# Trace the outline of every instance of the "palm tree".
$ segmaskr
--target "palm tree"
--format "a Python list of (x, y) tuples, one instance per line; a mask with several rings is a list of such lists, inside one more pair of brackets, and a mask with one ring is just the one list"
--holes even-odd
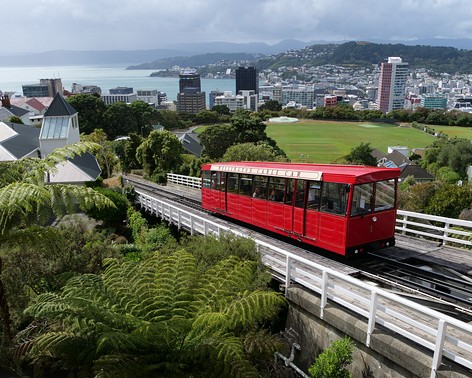
[(249, 291), (257, 272), (257, 263), (232, 256), (215, 264), (204, 272), (200, 272), (195, 256), (183, 250), (166, 255), (156, 252), (147, 260), (140, 263), (111, 260), (103, 275), (83, 275), (72, 278), (61, 293), (48, 293), (40, 295), (36, 303), (27, 309), (27, 314), (34, 316), (38, 324), (37, 329), (29, 331), (22, 336), (31, 340), (22, 345), (21, 351), (31, 357), (34, 364), (49, 359), (62, 362), (64, 367), (77, 373), (100, 377), (199, 376), (204, 377), (218, 376), (259, 376), (251, 361), (264, 352), (272, 357), (276, 347), (275, 339), (256, 326), (273, 318), (285, 302), (284, 297), (277, 292), (262, 290)]
[[(0, 243), (4, 245), (16, 243), (35, 245), (49, 243), (54, 234), (50, 228), (38, 227), (45, 224), (54, 215), (58, 216), (68, 213), (76, 212), (78, 205), (82, 208), (114, 206), (110, 200), (92, 189), (83, 186), (59, 184), (47, 184), (44, 179), (47, 173), (54, 172), (56, 164), (74, 156), (98, 148), (95, 144), (82, 142), (57, 149), (44, 159), (32, 158), (26, 158), (11, 162), (0, 163)], [(0, 254), (0, 316), (4, 340), (11, 340), (13, 336), (12, 324), (5, 289), (1, 278), (2, 260)]]

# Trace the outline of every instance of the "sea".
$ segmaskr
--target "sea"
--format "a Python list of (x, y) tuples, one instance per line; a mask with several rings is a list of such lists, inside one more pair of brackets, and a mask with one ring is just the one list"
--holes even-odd
[[(156, 90), (166, 93), (169, 101), (176, 100), (179, 87), (179, 78), (172, 78), (150, 77), (151, 73), (158, 70), (126, 70), (127, 65), (121, 65), (93, 66), (69, 66), (19, 67), (0, 67), (0, 91), (7, 92), (14, 92), (11, 97), (23, 95), (22, 89), (22, 85), (31, 84), (38, 84), (40, 79), (55, 78), (61, 78), (64, 89), (71, 91), (73, 83), (99, 86), (105, 95), (111, 88), (120, 87), (132, 87), (135, 93), (139, 89)], [(235, 79), (201, 79), (202, 91), (206, 91), (208, 105), (208, 95), (212, 90), (227, 91), (235, 92)]]

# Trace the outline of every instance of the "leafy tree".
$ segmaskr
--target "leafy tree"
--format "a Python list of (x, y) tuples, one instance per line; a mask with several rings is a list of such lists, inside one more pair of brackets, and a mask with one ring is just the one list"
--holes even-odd
[(263, 143), (258, 144), (252, 143), (243, 143), (234, 145), (228, 148), (221, 160), (224, 161), (286, 161), (285, 156), (278, 155), (278, 151), (271, 146), (267, 144)]
[(217, 114), (221, 116), (222, 115), (228, 115), (230, 114), (230, 110), (228, 106), (226, 105), (215, 105), (214, 107), (213, 105), (212, 111), (216, 112)]
[(115, 191), (111, 189), (98, 187), (94, 189), (114, 203), (115, 207), (111, 209), (104, 209), (99, 207), (93, 206), (86, 210), (86, 214), (92, 218), (97, 220), (102, 221), (104, 226), (113, 227), (122, 227), (124, 222), (127, 220), (127, 212), (130, 204), (126, 197), (122, 194)]
[(181, 128), (185, 127), (185, 123), (181, 118), (178, 112), (173, 111), (169, 110), (162, 110), (158, 111), (158, 119), (159, 123), (163, 125), (165, 128), (169, 130)]
[[(25, 348), (33, 363), (46, 360), (60, 362), (64, 368), (73, 369), (81, 374), (104, 372), (110, 376), (132, 377), (163, 376), (184, 376), (191, 374), (198, 377), (245, 376), (258, 376), (257, 371), (251, 363), (251, 352), (245, 348), (248, 333), (255, 332), (260, 338), (266, 335), (255, 326), (273, 318), (285, 301), (281, 294), (263, 290), (250, 291), (255, 272), (255, 263), (231, 257), (202, 272), (198, 271), (195, 259), (191, 254), (182, 250), (166, 256), (156, 253), (149, 259), (141, 263), (110, 261), (107, 269), (103, 275), (84, 275), (72, 278), (60, 294), (51, 293), (40, 295), (35, 303), (26, 312), (44, 324), (37, 332)], [(272, 355), (275, 350), (273, 343), (263, 342), (258, 344)]]
[(308, 371), (311, 377), (316, 378), (347, 378), (352, 376), (347, 369), (347, 367), (353, 360), (354, 343), (349, 338), (345, 337), (345, 338), (338, 340), (332, 342), (330, 346), (319, 355), (313, 365), (310, 367)]
[(159, 119), (159, 113), (157, 109), (153, 106), (145, 102), (141, 101), (135, 101), (128, 105), (135, 119), (137, 125), (141, 131), (142, 136), (147, 136), (151, 130), (152, 132), (152, 125), (157, 123)]
[(100, 146), (95, 155), (102, 171), (102, 176), (107, 178), (111, 177), (119, 162), (119, 160), (114, 151), (112, 141), (107, 140), (107, 136), (105, 132), (101, 129), (96, 129), (88, 135), (82, 135), (82, 140), (91, 142), (95, 143)]
[(445, 184), (439, 187), (439, 188), (431, 198), (425, 210), (426, 213), (445, 217), (458, 218), (462, 211), (462, 210), (470, 208), (472, 203), (472, 186), (470, 185), (459, 186), (455, 184)]
[(235, 128), (237, 136), (234, 144), (251, 142), (255, 143), (256, 142), (263, 141), (268, 138), (265, 132), (266, 127), (265, 123), (258, 118), (250, 115), (246, 113), (236, 113), (231, 119), (231, 125)]
[(275, 100), (269, 100), (259, 107), (259, 110), (263, 111), (264, 110), (274, 111), (277, 112), (282, 110), (282, 105), (279, 101)]
[(112, 144), (115, 153), (119, 159), (120, 164), (122, 172), (128, 172), (133, 169), (138, 169), (143, 167), (138, 161), (136, 157), (136, 153), (137, 149), (143, 141), (142, 137), (136, 133), (130, 133), (129, 138), (125, 138), (113, 141)]
[(427, 169), (431, 173), (436, 174), (438, 169), (442, 167), (449, 167), (458, 174), (461, 179), (466, 179), (468, 166), (472, 164), (472, 145), (468, 139), (458, 138), (446, 139), (442, 138), (435, 141), (431, 147), (426, 150), (425, 157), (421, 160), (421, 165)]
[(220, 120), (219, 114), (214, 111), (210, 110), (202, 110), (195, 115), (195, 122), (198, 124), (211, 124), (218, 123)]
[(216, 125), (207, 127), (200, 135), (200, 140), (203, 147), (203, 154), (207, 156), (211, 160), (219, 160), (224, 154), (228, 148), (234, 144), (237, 137), (237, 130), (230, 124), (225, 124), (221, 125)]
[(114, 139), (119, 136), (126, 136), (132, 133), (138, 133), (140, 134), (145, 130), (140, 128), (145, 126), (140, 124), (138, 119), (136, 119), (132, 108), (124, 102), (118, 102), (108, 106), (103, 115), (103, 129), (106, 133), (109, 139)]
[(143, 167), (145, 173), (150, 177), (154, 175), (162, 175), (168, 172), (178, 169), (182, 163), (182, 155), (184, 151), (180, 141), (178, 140), (176, 136), (168, 131), (158, 132), (160, 131), (152, 131), (150, 134), (137, 149), (136, 156), (138, 161)]
[(88, 134), (97, 129), (103, 128), (103, 117), (106, 107), (104, 103), (97, 94), (77, 94), (72, 96), (68, 97), (67, 101), (78, 113), (78, 118), (81, 132)]
[(350, 153), (344, 157), (349, 163), (353, 164), (357, 164), (371, 166), (377, 166), (377, 162), (375, 158), (372, 154), (373, 148), (369, 145), (371, 144), (362, 142), (359, 146), (352, 148)]

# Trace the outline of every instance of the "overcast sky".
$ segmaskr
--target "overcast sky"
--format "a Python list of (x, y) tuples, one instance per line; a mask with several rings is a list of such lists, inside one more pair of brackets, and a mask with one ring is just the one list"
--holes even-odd
[(2, 2), (0, 25), (3, 34), (0, 53), (46, 51), (59, 49), (76, 50), (128, 50), (172, 47), (172, 43), (189, 42), (207, 42), (220, 41), (241, 43), (246, 42), (263, 42), (273, 44), (285, 39), (297, 39), (305, 42), (325, 40), (331, 41), (361, 40), (374, 38), (395, 41), (437, 37), (446, 38), (472, 38), (472, 8), (470, 0), (248, 0), (13, 0)]

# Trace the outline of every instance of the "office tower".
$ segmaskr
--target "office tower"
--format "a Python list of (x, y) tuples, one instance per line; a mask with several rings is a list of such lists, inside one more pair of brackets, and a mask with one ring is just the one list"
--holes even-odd
[(253, 90), (257, 95), (259, 92), (259, 85), (257, 72), (255, 67), (240, 67), (236, 69), (236, 94), (243, 90)]
[(185, 72), (179, 75), (179, 92), (177, 96), (177, 111), (180, 112), (190, 114), (196, 114), (202, 110), (206, 109), (206, 96), (205, 92), (201, 92), (201, 88), (200, 75), (194, 72)]
[(387, 113), (393, 110), (404, 108), (405, 94), (405, 88), (408, 72), (408, 63), (404, 63), (400, 57), (389, 57), (387, 62), (383, 62), (381, 65), (381, 71), (379, 80), (378, 99), (377, 101), (378, 107), (383, 113)]

